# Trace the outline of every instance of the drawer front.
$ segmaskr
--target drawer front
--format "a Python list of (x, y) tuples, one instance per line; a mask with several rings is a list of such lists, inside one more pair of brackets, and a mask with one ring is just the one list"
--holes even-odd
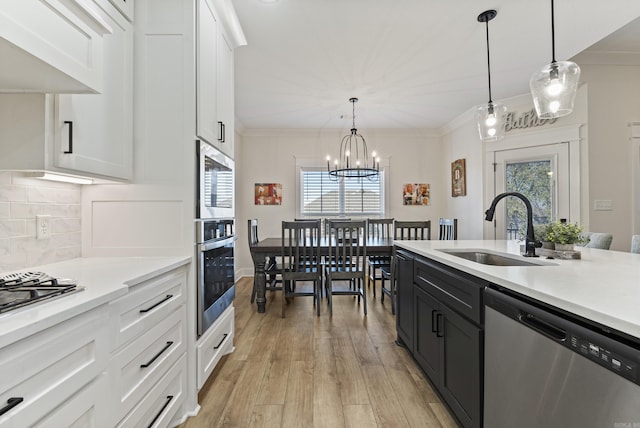
[(117, 428), (149, 427), (158, 428), (176, 425), (171, 422), (180, 408), (185, 399), (186, 383), (186, 356), (182, 355), (180, 358), (158, 382), (153, 387), (143, 400), (140, 401), (130, 413), (119, 422)]
[(67, 400), (57, 408), (34, 425), (33, 428), (57, 427), (84, 428), (87, 427), (107, 427), (106, 422), (108, 413), (108, 409), (104, 399), (109, 393), (106, 373), (102, 373), (92, 382)]
[(151, 388), (185, 352), (186, 348), (184, 335), (186, 322), (186, 312), (183, 305), (138, 339), (130, 343), (113, 357), (110, 362), (109, 369), (112, 385), (111, 394), (117, 401), (114, 405), (117, 410), (115, 422), (124, 416), (146, 396)]
[(234, 350), (233, 342), (234, 336), (234, 307), (230, 306), (200, 339), (197, 345), (197, 386), (199, 390), (202, 387), (220, 359), (224, 355), (230, 353)]
[(488, 282), (448, 267), (440, 263), (425, 258), (416, 258), (414, 265), (414, 283), (460, 314), (478, 324), (483, 324), (483, 291)]
[(24, 400), (0, 417), (0, 426), (14, 426), (19, 427), (30, 426), (57, 409), (79, 390), (106, 369), (109, 352), (105, 319), (108, 314), (107, 307), (103, 306), (49, 328), (0, 350), (0, 402), (3, 406), (12, 398), (20, 398)]
[(185, 302), (186, 276), (186, 270), (182, 268), (161, 276), (131, 287), (128, 294), (112, 302), (111, 306), (117, 326), (113, 346), (114, 350), (128, 342), (140, 336), (155, 326)]

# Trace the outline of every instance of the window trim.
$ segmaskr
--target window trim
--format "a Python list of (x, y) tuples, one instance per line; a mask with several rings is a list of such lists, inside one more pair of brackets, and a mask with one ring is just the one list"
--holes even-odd
[[(322, 170), (326, 169), (326, 162), (319, 159), (301, 158), (296, 158), (296, 217), (301, 217), (305, 215), (302, 211), (303, 202), (302, 197), (302, 185), (303, 181), (302, 172), (305, 170)], [(381, 158), (380, 163), (380, 168), (383, 182), (381, 188), (381, 193), (382, 212), (379, 214), (365, 213), (354, 215), (343, 213), (335, 215), (336, 217), (345, 216), (366, 218), (367, 217), (379, 217), (383, 218), (388, 216), (389, 208), (388, 187), (389, 189), (389, 162), (388, 158)], [(317, 216), (328, 217), (332, 217), (332, 215), (322, 214), (318, 213)], [(344, 210), (344, 206), (340, 209)]]

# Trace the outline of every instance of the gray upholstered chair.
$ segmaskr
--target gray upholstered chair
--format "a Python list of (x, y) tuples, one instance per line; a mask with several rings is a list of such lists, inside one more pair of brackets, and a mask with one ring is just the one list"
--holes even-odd
[(640, 254), (640, 235), (632, 235), (631, 246), (631, 253), (636, 253)]
[(583, 232), (582, 236), (588, 239), (588, 242), (582, 245), (583, 246), (589, 248), (593, 248), (604, 249), (609, 250), (612, 242), (613, 237), (612, 234), (606, 233)]

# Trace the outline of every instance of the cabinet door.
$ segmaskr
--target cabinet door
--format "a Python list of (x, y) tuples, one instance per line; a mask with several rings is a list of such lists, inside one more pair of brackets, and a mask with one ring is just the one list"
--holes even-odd
[(217, 108), (218, 104), (217, 83), (217, 57), (219, 29), (215, 13), (208, 1), (204, 0), (198, 0), (197, 5), (196, 74), (196, 132), (198, 137), (212, 145), (220, 147), (218, 139), (219, 133), (218, 115)]
[(234, 141), (234, 92), (233, 63), (233, 52), (223, 32), (219, 36), (218, 61), (218, 83), (217, 87), (218, 91), (218, 110), (217, 108), (219, 131), (218, 139), (221, 150), (231, 157), (233, 157)]
[(464, 427), (480, 427), (480, 415), (481, 391), (480, 376), (483, 365), (481, 342), (482, 344), (482, 333), (481, 329), (454, 312), (446, 306), (442, 305), (440, 310), (443, 315), (441, 331), (444, 336), (442, 343), (441, 354), (442, 366), (439, 391)]
[(397, 303), (396, 312), (397, 332), (399, 340), (413, 353), (414, 347), (413, 339), (414, 333), (414, 318), (413, 271), (413, 258), (403, 252), (397, 252), (395, 256), (396, 266), (396, 283)]
[(441, 340), (438, 331), (442, 332), (442, 327), (443, 317), (440, 311), (440, 303), (427, 293), (418, 287), (414, 286), (415, 315), (414, 350), (414, 356), (422, 368), (433, 383), (437, 385), (439, 381), (441, 360)]
[(104, 91), (100, 94), (74, 95), (60, 95), (56, 96), (55, 139), (55, 153), (54, 162), (56, 167), (120, 179), (132, 179), (132, 111), (133, 101), (132, 92), (133, 70), (133, 33), (132, 26), (107, 0), (100, 0), (98, 11), (113, 29), (113, 33), (104, 37)]

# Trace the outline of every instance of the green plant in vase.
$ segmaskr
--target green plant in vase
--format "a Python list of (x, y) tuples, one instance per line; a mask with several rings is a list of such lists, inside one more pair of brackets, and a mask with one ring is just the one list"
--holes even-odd
[(576, 223), (557, 222), (552, 225), (548, 236), (549, 240), (555, 244), (555, 250), (572, 250), (575, 243), (583, 243), (585, 238), (581, 235), (584, 230), (584, 226), (580, 226)]
[(540, 224), (534, 225), (534, 234), (536, 241), (542, 242), (543, 248), (554, 249), (554, 245), (550, 238), (550, 234), (553, 227), (553, 223), (549, 223), (545, 224)]

